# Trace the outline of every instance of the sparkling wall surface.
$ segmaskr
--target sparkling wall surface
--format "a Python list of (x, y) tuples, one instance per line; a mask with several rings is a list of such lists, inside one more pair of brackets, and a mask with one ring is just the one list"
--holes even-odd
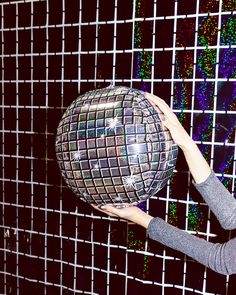
[[(0, 2), (1, 40), (0, 54), (1, 66), (1, 153), (0, 244), (0, 294), (38, 294), (108, 294), (112, 295), (137, 294), (235, 294), (236, 276), (228, 277), (215, 273), (182, 254), (146, 238), (146, 231), (139, 227), (92, 210), (90, 205), (78, 199), (63, 181), (56, 161), (55, 146), (57, 127), (68, 106), (80, 95), (90, 90), (105, 88), (111, 83), (154, 93), (163, 98), (171, 107), (196, 143), (216, 174), (227, 188), (235, 195), (236, 155), (235, 146), (236, 98), (236, 0), (88, 0), (25, 0)], [(156, 194), (140, 205), (143, 210), (199, 237), (212, 242), (223, 242), (235, 236), (235, 231), (226, 231), (221, 228), (213, 214), (193, 187), (187, 165), (180, 151), (175, 169), (167, 185)]]

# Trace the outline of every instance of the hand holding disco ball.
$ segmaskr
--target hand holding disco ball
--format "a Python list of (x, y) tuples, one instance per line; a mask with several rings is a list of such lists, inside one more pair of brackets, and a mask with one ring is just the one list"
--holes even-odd
[(58, 127), (56, 141), (56, 155), (61, 172), (67, 184), (82, 200), (94, 205), (117, 203), (140, 203), (155, 194), (166, 184), (174, 169), (178, 152), (178, 147), (174, 142), (169, 131), (163, 125), (160, 119), (161, 111), (147, 100), (144, 92), (138, 90), (120, 86), (111, 86), (103, 89), (90, 91), (80, 96), (68, 107), (61, 120)]

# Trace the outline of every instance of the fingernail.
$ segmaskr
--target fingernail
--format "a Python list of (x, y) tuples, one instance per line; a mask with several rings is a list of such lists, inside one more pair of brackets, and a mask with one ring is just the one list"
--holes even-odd
[(105, 210), (106, 210), (106, 208), (103, 204), (101, 207), (100, 205), (100, 209)]

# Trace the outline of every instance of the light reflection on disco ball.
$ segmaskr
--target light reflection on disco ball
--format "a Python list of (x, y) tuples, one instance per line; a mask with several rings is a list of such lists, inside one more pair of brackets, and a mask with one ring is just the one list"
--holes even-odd
[(131, 203), (144, 201), (165, 186), (173, 171), (176, 163), (178, 148), (172, 139), (169, 131), (161, 124), (158, 113), (146, 98), (143, 91), (120, 86), (110, 86), (102, 89), (90, 91), (80, 96), (68, 107), (61, 120), (57, 129), (56, 146), (56, 154), (61, 173), (67, 184), (81, 199), (91, 204), (96, 204), (124, 202)]

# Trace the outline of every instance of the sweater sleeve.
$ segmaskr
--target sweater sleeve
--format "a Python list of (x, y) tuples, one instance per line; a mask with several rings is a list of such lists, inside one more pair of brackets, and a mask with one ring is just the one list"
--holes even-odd
[(231, 230), (236, 228), (236, 200), (219, 180), (215, 174), (213, 170), (208, 178), (204, 182), (197, 184), (193, 181), (193, 184), (200, 193), (210, 208), (213, 212), (223, 228), (226, 229)]
[(176, 250), (180, 251), (196, 260), (197, 261), (215, 271), (225, 275), (232, 274), (236, 274), (236, 238), (230, 240), (224, 244), (207, 242), (203, 239), (197, 237), (175, 227), (167, 223), (163, 220), (157, 217), (152, 219), (149, 224), (147, 231), (149, 238), (150, 238), (159, 242)]

